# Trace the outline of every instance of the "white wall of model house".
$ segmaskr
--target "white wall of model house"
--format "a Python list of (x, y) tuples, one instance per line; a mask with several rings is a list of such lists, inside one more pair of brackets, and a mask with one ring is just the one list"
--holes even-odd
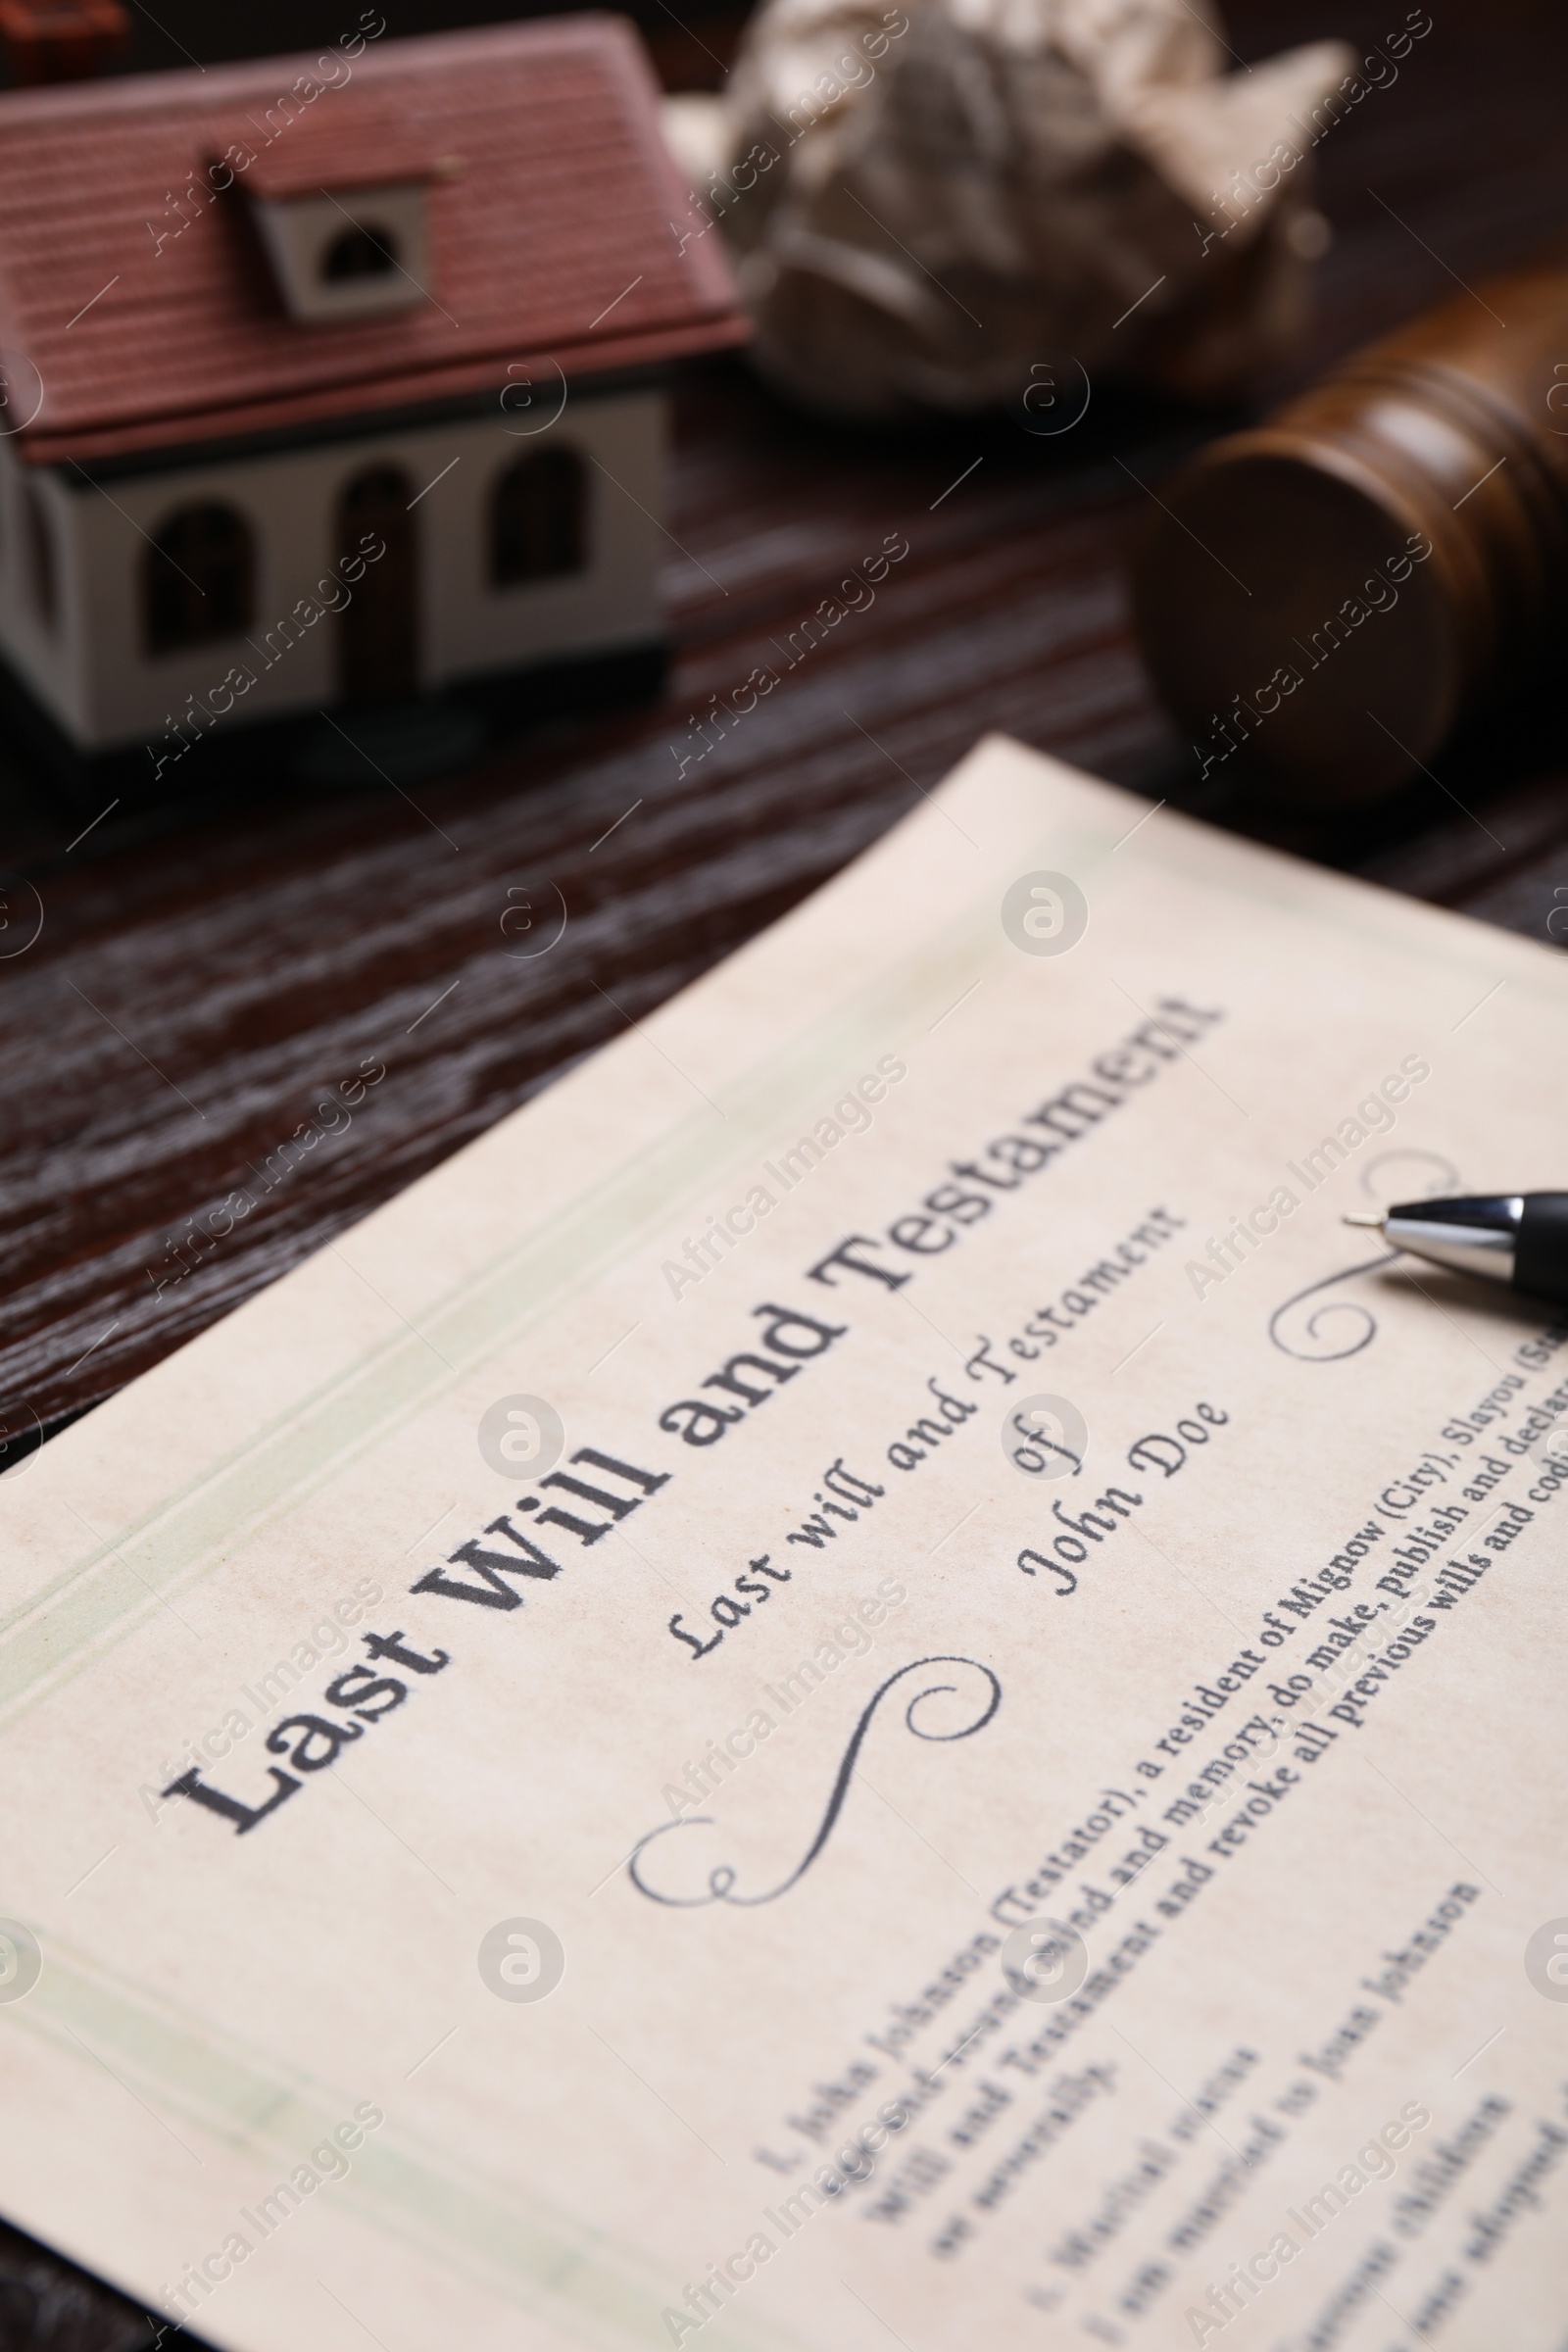
[[(0, 439), (0, 649), (78, 747), (95, 750), (158, 740), (192, 693), (203, 699), (240, 662), (257, 674), (229, 723), (318, 710), (339, 694), (334, 615), (327, 613), (266, 669), (254, 651), (345, 553), (336, 544), (338, 505), (346, 485), (370, 466), (397, 466), (416, 491), (420, 687), (430, 689), (506, 668), (652, 642), (662, 630), (658, 592), (666, 400), (660, 390), (571, 395), (555, 424), (531, 433), (520, 428), (548, 416), (563, 391), (536, 370), (528, 404), (483, 416), (359, 435), (262, 455), (109, 477), (100, 489), (68, 466), (29, 467)], [(234, 507), (251, 526), (256, 552), (254, 623), (247, 633), (153, 656), (146, 651), (144, 581), (150, 542), (178, 509), (211, 500)], [(522, 456), (567, 448), (587, 462), (587, 564), (579, 573), (497, 586), (489, 579), (490, 506), (499, 477)], [(29, 497), (50, 538), (56, 586), (52, 620), (40, 597)]]

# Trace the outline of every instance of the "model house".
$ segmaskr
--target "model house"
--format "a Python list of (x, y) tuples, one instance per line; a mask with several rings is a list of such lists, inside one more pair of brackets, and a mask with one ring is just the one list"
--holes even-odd
[(629, 24), (592, 15), (396, 42), (371, 10), (322, 55), (16, 92), (0, 98), (0, 681), (12, 725), (62, 769), (179, 786), (217, 761), (321, 757), (328, 720), (394, 747), (434, 710), (501, 720), (544, 706), (652, 689), (662, 669), (657, 572), (670, 546), (660, 525), (668, 362), (737, 342), (745, 332), (717, 238), (681, 239), (688, 195), (662, 144), (652, 72)]

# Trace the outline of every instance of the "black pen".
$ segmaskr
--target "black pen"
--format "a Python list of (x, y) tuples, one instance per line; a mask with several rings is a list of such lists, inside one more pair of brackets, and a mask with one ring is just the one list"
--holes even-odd
[(1348, 1215), (1347, 1225), (1378, 1229), (1393, 1247), (1430, 1261), (1509, 1285), (1514, 1290), (1544, 1300), (1568, 1303), (1568, 1193), (1545, 1193), (1422, 1200), (1393, 1205), (1384, 1213)]

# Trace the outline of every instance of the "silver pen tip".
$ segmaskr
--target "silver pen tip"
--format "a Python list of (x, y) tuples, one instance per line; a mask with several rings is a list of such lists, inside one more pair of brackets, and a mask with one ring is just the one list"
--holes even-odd
[(1353, 1213), (1345, 1215), (1342, 1220), (1347, 1226), (1383, 1230), (1386, 1224), (1386, 1217), (1382, 1214)]

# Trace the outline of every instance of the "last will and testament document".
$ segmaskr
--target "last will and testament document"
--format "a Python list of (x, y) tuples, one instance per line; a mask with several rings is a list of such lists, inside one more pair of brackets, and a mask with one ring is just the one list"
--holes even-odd
[(133, 2292), (167, 2324), (239, 2352), (466, 2351), (940, 2352), (1101, 2344), (1277, 2352), (1559, 2352), (1568, 2315), (1568, 1877), (1562, 1842), (1568, 1328), (1524, 1301), (1389, 1255), (1342, 1216), (1396, 1198), (1564, 1182), (1558, 1069), (1568, 974), (1548, 951), (1253, 849), (993, 739), (873, 852), (742, 954), (4, 1479), (0, 2211)]

